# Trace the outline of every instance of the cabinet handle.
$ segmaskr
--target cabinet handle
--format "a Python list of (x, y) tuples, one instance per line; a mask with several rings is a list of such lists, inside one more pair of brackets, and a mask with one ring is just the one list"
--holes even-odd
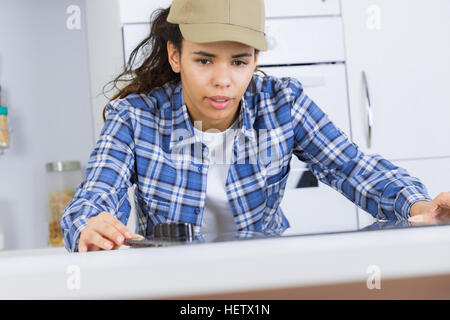
[(363, 84), (365, 93), (366, 101), (366, 106), (368, 118), (368, 127), (367, 144), (368, 148), (371, 148), (372, 132), (373, 123), (372, 106), (370, 96), (368, 83), (367, 78), (365, 71), (362, 71)]

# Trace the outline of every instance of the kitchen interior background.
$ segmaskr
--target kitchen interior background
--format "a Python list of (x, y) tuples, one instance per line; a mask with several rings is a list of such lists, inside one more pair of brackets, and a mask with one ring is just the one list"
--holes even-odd
[[(450, 0), (265, 0), (270, 51), (261, 54), (260, 63), (268, 74), (294, 76), (303, 82), (305, 90), (342, 130), (365, 152), (382, 155), (424, 181), (432, 198), (440, 191), (450, 190), (450, 38)], [(80, 161), (83, 174), (91, 151), (103, 125), (101, 112), (108, 99), (102, 95), (103, 86), (119, 73), (132, 49), (147, 31), (150, 13), (156, 8), (170, 6), (171, 0), (0, 0), (0, 84), (2, 88), (2, 105), (8, 108), (10, 148), (0, 151), (0, 250), (41, 248), (48, 246), (47, 193), (48, 175), (45, 164), (56, 161)], [(291, 173), (282, 206), (293, 226), (291, 233), (336, 231), (361, 227), (372, 222), (373, 218), (335, 191), (314, 179), (299, 161), (293, 160)], [(373, 128), (369, 147), (369, 122)], [(134, 225), (133, 212), (128, 225)], [(367, 87), (362, 76), (364, 71), (367, 78)], [(367, 91), (371, 99), (369, 105), (366, 98)]]

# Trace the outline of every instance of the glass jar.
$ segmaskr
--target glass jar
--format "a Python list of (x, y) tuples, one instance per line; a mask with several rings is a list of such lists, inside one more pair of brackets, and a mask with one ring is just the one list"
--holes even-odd
[(69, 201), (73, 198), (77, 187), (82, 181), (83, 178), (80, 166), (80, 162), (76, 161), (65, 162), (59, 161), (57, 162), (47, 163), (47, 198), (48, 204), (47, 208), (48, 214), (48, 238), (50, 246), (63, 246), (64, 242), (62, 231), (60, 225), (62, 214)]

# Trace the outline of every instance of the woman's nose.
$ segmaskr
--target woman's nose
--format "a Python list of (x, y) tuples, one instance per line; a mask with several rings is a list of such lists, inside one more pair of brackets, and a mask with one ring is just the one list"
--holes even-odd
[(231, 80), (231, 71), (229, 67), (224, 65), (218, 65), (216, 69), (214, 71), (212, 81), (213, 86), (218, 87), (230, 87), (232, 81)]

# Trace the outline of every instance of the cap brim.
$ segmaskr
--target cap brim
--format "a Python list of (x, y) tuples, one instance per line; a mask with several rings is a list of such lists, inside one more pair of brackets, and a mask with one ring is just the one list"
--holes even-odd
[(264, 33), (238, 26), (226, 24), (179, 24), (180, 30), (185, 40), (195, 43), (205, 43), (221, 41), (233, 41), (245, 44), (255, 48), (261, 51), (266, 51), (268, 47)]

